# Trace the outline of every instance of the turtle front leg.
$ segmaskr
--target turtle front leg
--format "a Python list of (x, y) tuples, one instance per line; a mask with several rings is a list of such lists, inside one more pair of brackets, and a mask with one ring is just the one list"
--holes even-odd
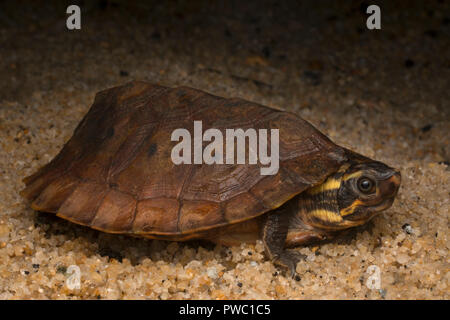
[(305, 259), (305, 256), (295, 251), (285, 249), (285, 244), (288, 232), (290, 219), (292, 212), (292, 208), (288, 205), (277, 209), (269, 213), (262, 229), (262, 240), (264, 244), (266, 253), (273, 263), (277, 265), (288, 269), (292, 278), (295, 276), (297, 263), (301, 260)]

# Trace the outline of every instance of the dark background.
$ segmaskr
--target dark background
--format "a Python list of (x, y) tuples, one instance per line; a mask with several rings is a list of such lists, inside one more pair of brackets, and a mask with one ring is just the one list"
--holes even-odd
[[(139, 298), (162, 299), (304, 299), (448, 299), (448, 197), (450, 150), (450, 5), (449, 1), (209, 1), (16, 1), (0, 1), (0, 299), (61, 298), (100, 299)], [(60, 150), (91, 105), (97, 92), (133, 80), (144, 80), (167, 86), (187, 85), (226, 97), (238, 97), (299, 114), (339, 144), (399, 169), (402, 174), (402, 184), (394, 206), (339, 241), (298, 249), (313, 259), (298, 265), (299, 280), (291, 279), (278, 272), (264, 255), (262, 245), (225, 248), (195, 244), (154, 241), (107, 234), (76, 225), (53, 216), (34, 212), (18, 193), (24, 186), (22, 179), (50, 161)], [(81, 291), (66, 290), (64, 269), (75, 262), (83, 272)], [(66, 30), (66, 7), (77, 2), (81, 7), (81, 30)], [(366, 287), (367, 267), (376, 263), (382, 270), (382, 288), (374, 291)], [(381, 30), (367, 30), (366, 6), (377, 3), (381, 9)], [(224, 273), (215, 280), (205, 283), (209, 267)], [(194, 270), (188, 284), (177, 275), (188, 277), (188, 268)]]
[[(443, 104), (449, 97), (448, 83), (449, 75), (450, 6), (448, 1), (200, 1), (133, 1), (111, 0), (88, 1), (3, 1), (0, 5), (0, 57), (0, 92), (3, 98), (16, 99), (28, 94), (32, 88), (50, 89), (70, 83), (76, 87), (82, 85), (103, 87), (111, 85), (110, 73), (118, 83), (137, 77), (163, 82), (179, 64), (187, 73), (176, 81), (189, 84), (191, 75), (210, 77), (232, 76), (237, 85), (248, 85), (247, 79), (262, 90), (271, 90), (281, 95), (299, 82), (304, 82), (310, 86), (306, 90), (318, 90), (317, 86), (347, 87), (361, 94), (381, 96), (392, 101), (394, 106), (401, 104), (406, 106), (412, 102), (433, 100), (436, 96), (443, 97), (437, 107), (444, 108)], [(66, 9), (69, 4), (79, 4), (82, 11), (82, 31), (68, 31), (65, 27)], [(367, 18), (366, 7), (371, 4), (380, 5), (382, 13), (382, 30), (370, 31), (364, 26)], [(162, 59), (158, 69), (164, 69), (164, 75), (151, 64), (156, 59)], [(407, 97), (401, 97), (401, 90), (410, 90)], [(275, 74), (268, 77), (263, 73), (276, 70)], [(54, 77), (60, 79), (57, 84), (52, 81)]]

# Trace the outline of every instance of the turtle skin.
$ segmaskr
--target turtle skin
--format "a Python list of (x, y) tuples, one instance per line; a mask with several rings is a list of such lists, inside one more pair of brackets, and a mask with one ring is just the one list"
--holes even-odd
[[(220, 228), (245, 222), (260, 216), (279, 207), (304, 190), (321, 183), (348, 160), (347, 151), (334, 143), (310, 124), (297, 115), (236, 98), (227, 99), (215, 96), (199, 90), (186, 87), (170, 88), (139, 81), (135, 81), (99, 92), (92, 106), (76, 129), (73, 135), (54, 159), (34, 174), (24, 179), (26, 186), (21, 195), (29, 201), (33, 209), (53, 213), (72, 222), (106, 232), (170, 240), (186, 240), (196, 238), (204, 238), (207, 231), (214, 232)], [(188, 129), (193, 137), (193, 122), (201, 119), (204, 131), (210, 128), (224, 129), (279, 129), (279, 169), (276, 175), (260, 175), (261, 164), (252, 165), (246, 164), (174, 164), (171, 159), (171, 150), (178, 142), (170, 140), (172, 131), (178, 128)]]

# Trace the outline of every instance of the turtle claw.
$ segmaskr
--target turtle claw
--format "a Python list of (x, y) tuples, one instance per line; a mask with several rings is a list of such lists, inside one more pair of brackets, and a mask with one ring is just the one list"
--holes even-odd
[(306, 255), (304, 255), (296, 251), (290, 250), (284, 250), (279, 256), (275, 257), (274, 262), (276, 264), (284, 268), (286, 268), (289, 273), (290, 277), (293, 278), (297, 275), (296, 269), (297, 263), (301, 261), (306, 259)]

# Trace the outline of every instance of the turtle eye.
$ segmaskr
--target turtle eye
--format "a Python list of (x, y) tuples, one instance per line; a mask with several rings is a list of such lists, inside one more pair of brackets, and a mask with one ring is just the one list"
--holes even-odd
[(359, 179), (357, 183), (358, 189), (362, 192), (366, 194), (373, 192), (374, 187), (375, 185), (374, 181), (366, 177), (363, 177)]

